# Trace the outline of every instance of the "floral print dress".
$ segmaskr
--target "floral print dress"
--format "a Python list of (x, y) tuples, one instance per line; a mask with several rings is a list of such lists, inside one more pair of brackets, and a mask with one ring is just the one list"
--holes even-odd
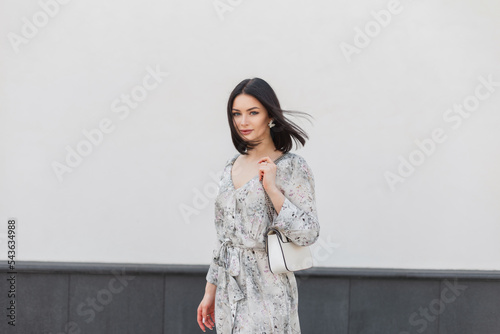
[(221, 175), (217, 197), (215, 201), (215, 223), (217, 240), (209, 270), (206, 276), (207, 281), (217, 285), (215, 300), (215, 327), (218, 334), (246, 333), (251, 334), (296, 334), (301, 332), (298, 313), (298, 295), (297, 284), (293, 273), (274, 274), (270, 271), (265, 246), (265, 231), (271, 226), (279, 228), (292, 242), (304, 246), (313, 244), (319, 236), (320, 229), (316, 209), (313, 173), (303, 157), (295, 153), (287, 152), (274, 161), (277, 167), (276, 176), (276, 185), (286, 197), (279, 214), (273, 209), (273, 222), (269, 220), (263, 184), (257, 175), (239, 188), (235, 190), (231, 174), (233, 164), (239, 154), (228, 160)]

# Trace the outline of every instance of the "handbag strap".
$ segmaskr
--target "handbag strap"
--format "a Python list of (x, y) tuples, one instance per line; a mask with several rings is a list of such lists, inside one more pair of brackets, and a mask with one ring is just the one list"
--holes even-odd
[(288, 240), (283, 240), (283, 237), (284, 235), (281, 230), (278, 229), (274, 227), (270, 227), (267, 231), (266, 233), (266, 237), (270, 235), (274, 232), (281, 241), (282, 242), (290, 242), (290, 240), (289, 238), (285, 236), (285, 238)]

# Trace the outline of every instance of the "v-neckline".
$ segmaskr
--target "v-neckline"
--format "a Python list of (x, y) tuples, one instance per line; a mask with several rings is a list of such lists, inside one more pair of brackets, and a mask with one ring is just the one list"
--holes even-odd
[[(250, 179), (244, 184), (238, 188), (236, 189), (233, 181), (232, 174), (232, 169), (236, 160), (241, 154), (240, 154), (235, 158), (233, 159), (231, 163), (229, 172), (229, 176), (231, 183), (231, 185), (234, 191), (238, 191), (243, 188), (252, 181), (256, 178), (259, 177), (259, 174), (256, 175)], [(287, 154), (288, 153), (285, 153), (283, 154), (273, 161), (275, 164)]]

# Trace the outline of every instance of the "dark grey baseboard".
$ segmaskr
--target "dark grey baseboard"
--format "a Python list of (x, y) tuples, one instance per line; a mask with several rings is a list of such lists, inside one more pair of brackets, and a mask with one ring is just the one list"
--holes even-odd
[[(24, 261), (17, 263), (16, 268), (17, 272), (34, 273), (49, 273), (66, 274), (70, 273), (89, 274), (110, 274), (116, 270), (122, 270), (129, 274), (137, 274), (194, 275), (202, 275), (207, 273), (208, 265), (155, 264), (104, 263), (78, 262), (54, 262)], [(385, 278), (402, 279), (406, 278), (411, 279), (455, 279), (453, 278), (476, 280), (500, 280), (500, 271), (487, 270), (450, 270), (416, 269), (372, 268), (344, 268), (322, 267), (316, 267), (295, 273), (296, 277), (305, 276), (319, 277), (352, 278)], [(0, 272), (5, 272), (8, 270), (6, 264), (0, 265)]]
[[(5, 264), (0, 264), (0, 309), (4, 310), (0, 318), (0, 333), (75, 334), (127, 334), (155, 334), (178, 334), (202, 333), (195, 320), (196, 309), (203, 296), (208, 265), (169, 265), (147, 264), (34, 262), (23, 261), (16, 264), (16, 328), (7, 325), (6, 311), (10, 300), (7, 296), (10, 275)], [(388, 269), (378, 268), (330, 268), (316, 267), (295, 273), (299, 289), (299, 311), (302, 334), (332, 333), (338, 334), (500, 334), (500, 271)]]

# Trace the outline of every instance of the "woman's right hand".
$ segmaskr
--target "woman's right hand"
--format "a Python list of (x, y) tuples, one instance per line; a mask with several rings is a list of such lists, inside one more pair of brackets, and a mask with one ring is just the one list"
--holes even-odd
[(197, 320), (199, 325), (201, 329), (205, 332), (205, 327), (208, 327), (211, 331), (215, 325), (215, 298), (216, 290), (217, 286), (207, 281), (206, 289), (205, 290), (205, 294), (198, 308), (197, 313)]

